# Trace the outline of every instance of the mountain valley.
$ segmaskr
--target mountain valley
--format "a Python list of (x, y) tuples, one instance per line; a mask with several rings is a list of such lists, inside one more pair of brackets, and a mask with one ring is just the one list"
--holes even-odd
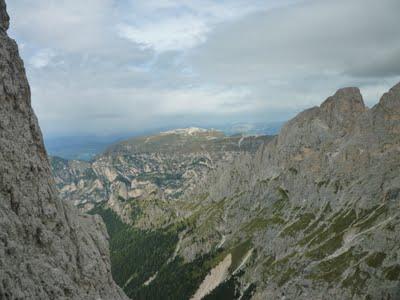
[[(80, 141), (65, 149), (59, 144), (57, 150), (77, 160), (48, 155), (36, 115), (32, 107), (31, 90), (17, 44), (9, 35), (10, 20), (4, 0), (0, 2), (0, 300), (202, 300), (328, 299), (371, 300), (400, 300), (400, 82), (384, 93), (377, 104), (370, 108), (366, 106), (359, 87), (342, 88), (320, 104), (300, 113), (281, 127), (280, 123), (235, 124), (230, 130), (205, 129), (194, 127), (175, 129), (123, 140), (110, 145), (107, 141)], [(221, 102), (234, 110), (248, 100), (247, 89), (240, 90), (240, 102), (230, 101), (234, 93), (223, 94), (215, 106)], [(60, 8), (59, 15), (48, 14), (59, 23), (64, 18), (73, 29), (79, 19), (62, 13), (68, 6), (57, 7), (53, 0), (51, 9)], [(129, 63), (151, 49), (137, 49), (129, 44)], [(99, 119), (121, 116), (107, 112), (108, 106), (90, 116)], [(43, 64), (43, 56), (36, 69), (62, 69), (72, 61), (49, 66)], [(73, 89), (74, 84), (62, 83), (45, 85), (61, 102), (56, 87), (61, 84)], [(144, 65), (129, 65), (129, 71), (151, 72), (148, 62)], [(187, 86), (194, 86), (185, 80), (194, 75), (189, 67), (178, 78)], [(165, 105), (161, 113), (181, 103), (182, 94), (172, 93), (172, 98), (179, 97), (176, 105)], [(43, 6), (34, 19), (46, 18)], [(106, 59), (92, 54), (96, 65)], [(153, 74), (156, 81), (170, 73)], [(122, 57), (118, 57), (118, 69), (126, 62)], [(85, 95), (92, 95), (94, 88), (88, 86)], [(107, 72), (115, 71), (107, 59)], [(119, 86), (127, 78), (116, 76)], [(97, 4), (104, 1), (90, 2), (89, 11)], [(286, 81), (272, 81), (277, 88)], [(81, 13), (84, 6), (72, 9)], [(91, 69), (83, 77), (96, 73)], [(44, 27), (50, 28), (52, 23), (47, 21)], [(113, 15), (119, 23), (124, 19)], [(31, 26), (31, 19), (22, 19)], [(167, 68), (176, 68), (177, 61)], [(139, 75), (136, 79), (149, 82)], [(110, 15), (105, 15), (109, 27)], [(115, 89), (110, 80), (109, 90)], [(151, 81), (152, 90), (158, 86)], [(103, 9), (95, 10), (101, 16)], [(102, 48), (101, 54), (110, 51)], [(84, 59), (89, 59), (86, 49)], [(159, 93), (151, 93), (152, 99)]]

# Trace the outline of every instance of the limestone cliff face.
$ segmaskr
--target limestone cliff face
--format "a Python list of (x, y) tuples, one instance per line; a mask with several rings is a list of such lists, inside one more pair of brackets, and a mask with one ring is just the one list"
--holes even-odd
[(58, 199), (37, 120), (30, 104), (30, 91), (22, 61), (19, 56), (17, 45), (6, 33), (9, 26), (9, 21), (4, 0), (0, 0), (0, 229), (0, 299), (127, 299), (115, 284), (111, 276), (107, 235), (104, 224), (98, 217), (79, 215), (77, 211)]

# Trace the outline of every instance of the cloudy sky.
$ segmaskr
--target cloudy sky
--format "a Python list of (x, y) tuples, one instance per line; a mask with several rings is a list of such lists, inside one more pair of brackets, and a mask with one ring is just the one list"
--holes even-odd
[(32, 101), (46, 135), (103, 134), (141, 131), (158, 127), (198, 125), (209, 126), (234, 122), (270, 122), (288, 119), (303, 109), (321, 102), (338, 88), (346, 86), (360, 86), (367, 104), (374, 105), (383, 92), (400, 80), (400, 0), (390, 0), (179, 0), (10, 0), (8, 6), (12, 21), (10, 35), (18, 41), (32, 88)]

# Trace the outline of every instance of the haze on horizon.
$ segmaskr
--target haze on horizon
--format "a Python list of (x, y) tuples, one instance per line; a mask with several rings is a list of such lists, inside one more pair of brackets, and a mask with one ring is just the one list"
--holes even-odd
[(7, 5), (12, 20), (10, 34), (18, 41), (32, 88), (32, 102), (46, 136), (82, 134), (110, 134), (129, 131), (143, 131), (162, 127), (211, 126), (233, 122), (270, 122), (286, 120), (305, 108), (319, 104), (337, 89), (346, 86), (359, 86), (367, 104), (371, 106), (378, 101), (381, 95), (400, 79), (400, 20), (398, 16), (400, 5), (399, 0), (339, 0), (335, 1), (299, 0), (186, 0), (85, 0), (12, 0)]

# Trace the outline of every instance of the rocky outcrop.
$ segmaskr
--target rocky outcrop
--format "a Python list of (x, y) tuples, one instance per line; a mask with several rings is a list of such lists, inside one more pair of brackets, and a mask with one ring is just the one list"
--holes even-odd
[(113, 281), (110, 269), (110, 263), (106, 229), (100, 218), (78, 214), (76, 209), (58, 199), (57, 192), (51, 174), (46, 152), (37, 120), (30, 104), (30, 91), (22, 60), (20, 59), (16, 43), (8, 37), (6, 32), (9, 23), (4, 0), (0, 0), (0, 215), (0, 299), (127, 299)]

